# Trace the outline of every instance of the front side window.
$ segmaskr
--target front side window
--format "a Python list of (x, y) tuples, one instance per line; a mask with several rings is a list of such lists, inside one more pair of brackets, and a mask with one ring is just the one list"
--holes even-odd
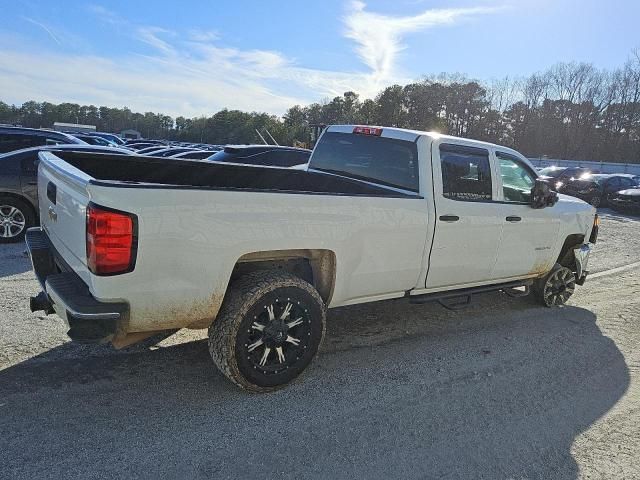
[(499, 163), (502, 182), (503, 194), (504, 200), (509, 202), (528, 203), (531, 201), (531, 191), (535, 182), (535, 178), (532, 172), (520, 161), (510, 155), (497, 152), (496, 155)]
[(450, 199), (464, 201), (492, 201), (492, 194), (491, 170), (488, 151), (483, 149), (444, 144), (440, 148), (443, 190), (443, 196)]

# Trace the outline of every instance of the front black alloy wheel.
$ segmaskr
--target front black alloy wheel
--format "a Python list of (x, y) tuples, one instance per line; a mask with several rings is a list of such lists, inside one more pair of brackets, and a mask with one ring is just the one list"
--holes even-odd
[(270, 391), (285, 385), (302, 373), (315, 357), (324, 335), (325, 325), (325, 309), (323, 301), (313, 286), (301, 279), (286, 272), (270, 271), (261, 271), (244, 276), (231, 287), (218, 316), (209, 329), (209, 347), (212, 358), (221, 371), (231, 380), (244, 389), (259, 392)]
[(568, 268), (557, 264), (545, 277), (536, 281), (534, 285), (534, 289), (537, 300), (545, 306), (550, 307), (564, 305), (575, 291), (576, 278), (574, 272)]

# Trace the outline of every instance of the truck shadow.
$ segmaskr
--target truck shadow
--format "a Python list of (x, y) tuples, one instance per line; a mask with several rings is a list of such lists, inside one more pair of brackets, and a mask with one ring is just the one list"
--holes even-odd
[[(629, 386), (629, 372), (623, 356), (612, 340), (603, 335), (592, 312), (575, 306), (552, 311), (533, 307), (524, 300), (487, 314), (481, 306), (466, 313), (439, 313), (437, 308), (389, 302), (339, 309), (330, 315), (327, 347), (301, 382), (269, 395), (247, 395), (228, 383), (212, 366), (204, 340), (156, 349), (135, 349), (126, 354), (65, 358), (66, 344), (0, 372), (0, 445), (8, 478), (33, 477), (44, 470), (52, 477), (92, 478), (96, 476), (242, 478), (253, 476), (287, 478), (578, 478), (578, 469), (570, 450), (575, 438), (613, 407)], [(384, 337), (391, 324), (400, 331)]]

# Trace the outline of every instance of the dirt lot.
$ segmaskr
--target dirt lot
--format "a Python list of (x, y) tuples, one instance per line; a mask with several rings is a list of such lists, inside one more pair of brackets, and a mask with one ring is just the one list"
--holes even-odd
[(501, 294), (486, 294), (467, 310), (452, 313), (436, 305), (409, 305), (403, 300), (330, 310), (327, 340), (321, 356), (301, 382), (274, 394), (255, 396), (238, 391), (219, 374), (209, 359), (203, 332), (183, 331), (158, 343), (116, 351), (107, 346), (69, 344), (61, 320), (28, 313), (28, 297), (39, 290), (20, 245), (0, 247), (0, 478), (193, 478), (547, 478), (640, 478), (640, 351), (640, 264), (611, 271), (640, 261), (640, 221), (603, 211), (602, 233), (590, 269), (597, 273), (572, 298), (568, 307), (550, 310), (538, 307), (529, 299), (511, 299)]

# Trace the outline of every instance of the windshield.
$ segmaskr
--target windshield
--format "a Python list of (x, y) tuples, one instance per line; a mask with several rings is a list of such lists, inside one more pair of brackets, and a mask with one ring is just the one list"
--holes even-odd
[(418, 192), (418, 160), (416, 143), (414, 142), (376, 136), (334, 132), (327, 132), (321, 138), (310, 160), (310, 168), (315, 169), (398, 188)]

